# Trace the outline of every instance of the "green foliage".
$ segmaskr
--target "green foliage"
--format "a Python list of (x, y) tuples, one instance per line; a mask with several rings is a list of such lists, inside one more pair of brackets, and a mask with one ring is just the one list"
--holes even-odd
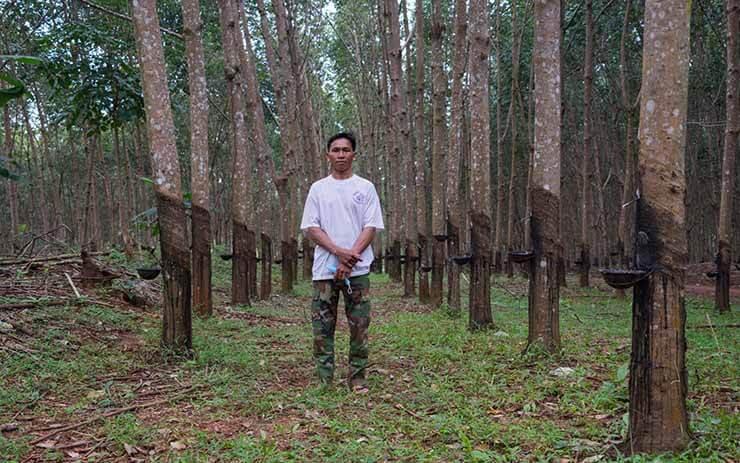
[(4, 107), (11, 99), (22, 97), (26, 91), (25, 85), (19, 80), (7, 73), (0, 73), (0, 81), (7, 83), (10, 87), (0, 88), (0, 108)]
[(153, 431), (141, 423), (139, 419), (132, 413), (126, 413), (107, 420), (104, 424), (103, 429), (108, 438), (113, 442), (120, 451), (125, 451), (124, 445), (147, 447), (152, 443), (155, 436)]
[(52, 91), (51, 98), (56, 107), (55, 120), (62, 121), (69, 126), (87, 127), (96, 131), (103, 131), (141, 118), (144, 114), (142, 93), (131, 43), (118, 37), (114, 31), (86, 23), (68, 23), (53, 30), (39, 40), (39, 44), (45, 51), (46, 65), (43, 69), (43, 74)]
[[(4, 107), (12, 99), (20, 98), (26, 94), (26, 87), (24, 83), (12, 75), (6, 72), (0, 72), (0, 80), (8, 84), (4, 88), (0, 88), (0, 108)], [(0, 61), (8, 62), (9, 61), (14, 61), (22, 64), (35, 65), (39, 65), (43, 63), (43, 60), (32, 56), (14, 55), (0, 55)], [(0, 175), (2, 175), (2, 171), (0, 171)]]
[[(135, 352), (122, 353), (117, 346), (86, 345), (65, 326), (96, 330), (97, 326), (122, 328), (142, 337), (149, 349), (156, 349), (159, 341), (158, 317), (144, 318), (102, 307), (85, 307), (65, 314), (56, 309), (39, 312), (37, 323), (66, 323), (37, 342), (45, 357), (34, 360), (20, 356), (3, 357), (0, 390), (0, 423), (22, 403), (36, 403), (34, 414), (65, 413), (70, 421), (79, 413), (127, 404), (137, 394), (120, 382), (90, 379), (156, 367), (169, 369), (167, 375), (197, 386), (188, 397), (187, 420), (180, 416), (181, 404), (162, 405), (165, 409), (149, 414), (128, 413), (102, 422), (98, 432), (113, 444), (106, 450), (123, 457), (125, 445), (158, 449), (155, 459), (171, 461), (205, 461), (209, 460), (358, 462), (387, 460), (499, 462), (538, 461), (608, 455), (601, 461), (638, 462), (723, 461), (737, 454), (736, 431), (739, 418), (718, 403), (719, 387), (737, 388), (737, 342), (734, 331), (716, 328), (724, 343), (718, 346), (709, 330), (688, 330), (690, 387), (689, 406), (695, 439), (687, 450), (677, 455), (627, 458), (613, 452), (613, 443), (624, 439), (627, 428), (627, 383), (631, 311), (629, 301), (564, 296), (561, 320), (564, 352), (558, 357), (522, 355), (527, 333), (526, 298), (515, 290), (502, 291), (501, 283), (495, 282), (493, 299), (495, 324), (510, 336), (497, 338), (491, 331), (470, 333), (464, 319), (452, 319), (445, 313), (412, 304), (398, 296), (399, 288), (382, 275), (372, 275), (373, 321), (371, 327), (371, 355), (370, 394), (360, 396), (350, 393), (341, 382), (327, 389), (311, 381), (311, 328), (305, 311), (310, 299), (300, 289), (298, 298), (277, 296), (268, 302), (254, 302), (251, 307), (235, 307), (208, 319), (194, 319), (194, 358), (152, 366), (158, 361)], [(717, 326), (728, 323), (734, 315), (716, 316), (704, 302), (688, 301), (688, 326), (704, 323), (708, 314)], [(0, 449), (18, 461), (28, 452), (22, 439), (0, 439)], [(45, 408), (44, 395), (50, 391), (66, 394), (71, 405), (61, 412)], [(337, 332), (337, 358), (341, 372), (348, 345), (346, 328)], [(549, 373), (559, 366), (570, 366), (575, 372), (564, 378)], [(214, 259), (215, 275), (228, 272), (228, 262)], [(228, 289), (228, 278), (216, 277), (216, 295)], [(168, 447), (173, 440), (182, 443), (184, 451)], [(166, 431), (165, 449), (155, 445)], [(62, 341), (82, 345), (74, 352)], [(234, 431), (224, 434), (218, 425)]]
[(10, 180), (17, 181), (21, 179), (20, 172), (20, 166), (17, 161), (11, 158), (0, 156), (0, 177), (6, 178)]

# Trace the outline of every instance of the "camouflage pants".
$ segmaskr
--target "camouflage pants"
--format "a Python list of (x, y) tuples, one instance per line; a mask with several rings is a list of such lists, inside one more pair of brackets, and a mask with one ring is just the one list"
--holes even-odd
[(350, 330), (349, 370), (350, 380), (357, 378), (364, 378), (368, 362), (368, 329), (370, 320), (369, 279), (367, 274), (350, 278), (351, 294), (348, 293), (345, 281), (327, 280), (313, 281), (314, 295), (312, 305), (312, 324), (314, 339), (314, 356), (319, 377), (322, 382), (329, 382), (333, 379), (334, 367), (334, 337), (338, 312), (339, 293), (343, 293), (345, 304), (345, 310)]

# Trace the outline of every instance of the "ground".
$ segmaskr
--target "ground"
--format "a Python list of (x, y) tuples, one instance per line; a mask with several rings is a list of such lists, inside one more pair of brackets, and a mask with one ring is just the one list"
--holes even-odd
[[(654, 458), (621, 456), (616, 449), (626, 433), (627, 367), (630, 353), (630, 302), (603, 288), (580, 290), (571, 279), (561, 298), (562, 351), (559, 355), (523, 354), (527, 334), (526, 279), (495, 278), (492, 290), (495, 329), (474, 333), (468, 332), (466, 315), (433, 309), (401, 297), (403, 289), (383, 275), (372, 275), (371, 363), (368, 394), (353, 394), (341, 380), (331, 388), (318, 385), (311, 365), (310, 284), (299, 282), (293, 294), (255, 303), (251, 306), (228, 306), (228, 263), (215, 259), (216, 312), (212, 318), (194, 320), (194, 359), (164, 356), (158, 348), (160, 319), (156, 309), (143, 310), (123, 302), (113, 290), (84, 289), (87, 299), (77, 304), (49, 306), (45, 298), (34, 308), (0, 310), (0, 376), (0, 461), (244, 461), (277, 462), (461, 461), (484, 462), (706, 461), (733, 462), (740, 460), (738, 357), (738, 297), (730, 314), (718, 315), (707, 298), (689, 296), (687, 307), (689, 406), (693, 440), (685, 453)], [(0, 275), (0, 305), (27, 299), (28, 291), (7, 291), (14, 281), (21, 286), (31, 275)], [(348, 331), (343, 314), (338, 329), (338, 379), (347, 372)], [(59, 284), (51, 294), (72, 293)]]

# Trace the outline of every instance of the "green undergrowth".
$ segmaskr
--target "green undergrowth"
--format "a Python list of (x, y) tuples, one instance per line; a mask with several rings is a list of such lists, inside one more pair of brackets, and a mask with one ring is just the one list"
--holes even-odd
[[(105, 378), (145, 369), (166, 372), (173, 400), (154, 409), (134, 411), (96, 422), (85, 431), (103, 439), (100, 461), (125, 458), (127, 447), (145, 450), (147, 460), (194, 462), (217, 461), (285, 462), (464, 461), (477, 462), (574, 461), (736, 461), (738, 454), (738, 334), (735, 328), (740, 308), (719, 316), (707, 300), (687, 300), (689, 409), (694, 440), (683, 454), (625, 458), (616, 449), (625, 438), (628, 403), (627, 383), (630, 342), (631, 305), (628, 299), (619, 300), (600, 290), (564, 289), (560, 307), (562, 351), (554, 355), (525, 350), (527, 334), (526, 280), (495, 278), (492, 293), (495, 328), (473, 333), (467, 329), (467, 315), (426, 308), (401, 297), (402, 288), (382, 275), (372, 275), (371, 363), (368, 395), (350, 394), (342, 380), (347, 371), (348, 330), (342, 313), (336, 341), (337, 375), (333, 387), (320, 386), (314, 378), (311, 362), (310, 282), (299, 282), (289, 297), (278, 295), (250, 306), (220, 307), (216, 317), (194, 320), (194, 358), (169, 360), (158, 355), (159, 319), (99, 306), (33, 309), (28, 316), (35, 327), (34, 355), (0, 352), (0, 422), (9, 422), (19, 411), (55, 422), (72, 423), (136, 401), (137, 392)], [(21, 432), (0, 434), (0, 453), (9, 461), (21, 461), (28, 453), (30, 436)], [(121, 331), (140, 337), (142, 346), (124, 351), (104, 336)], [(228, 291), (228, 264), (214, 259), (214, 280), (221, 291)], [(47, 452), (46, 460), (63, 459), (63, 453)], [(178, 389), (193, 388), (184, 399), (176, 396)]]

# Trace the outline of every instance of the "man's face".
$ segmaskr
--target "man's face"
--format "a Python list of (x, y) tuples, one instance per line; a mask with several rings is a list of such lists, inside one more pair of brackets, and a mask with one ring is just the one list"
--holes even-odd
[(332, 142), (327, 153), (327, 157), (330, 163), (332, 170), (338, 173), (344, 173), (351, 170), (352, 163), (354, 158), (351, 141), (345, 138), (340, 138)]

